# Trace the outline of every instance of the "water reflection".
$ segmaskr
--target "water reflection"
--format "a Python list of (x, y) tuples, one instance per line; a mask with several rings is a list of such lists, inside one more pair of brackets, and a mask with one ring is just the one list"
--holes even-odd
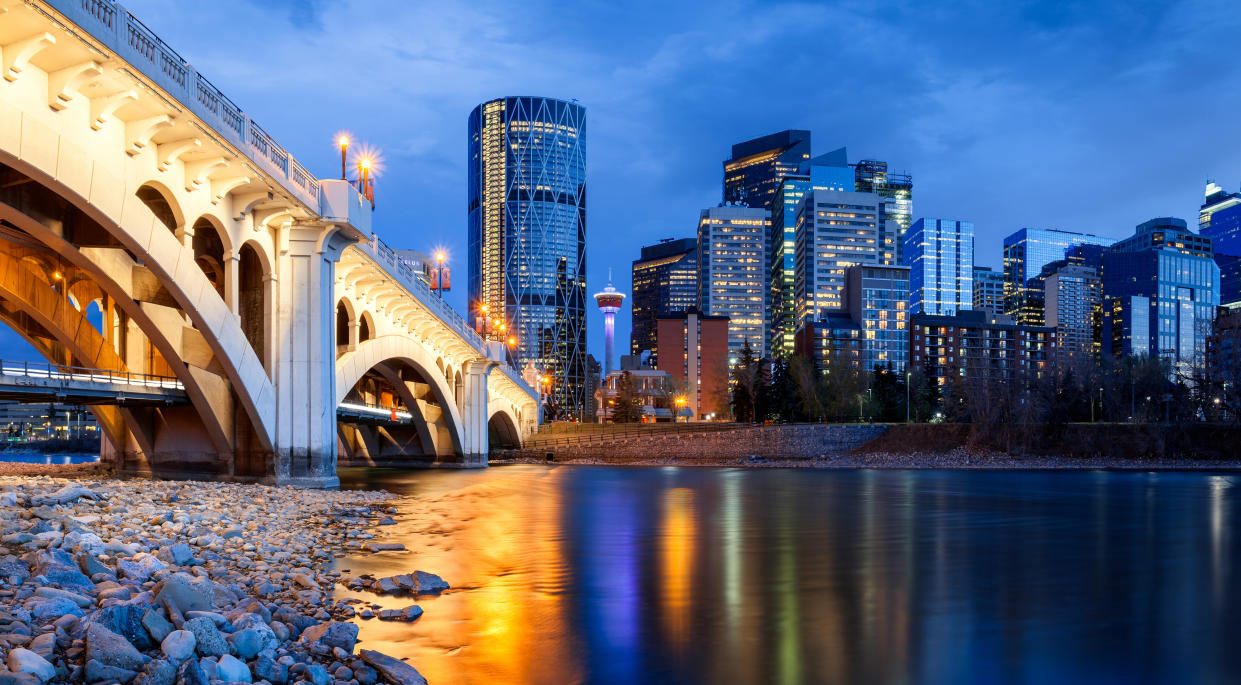
[(99, 462), (99, 456), (78, 453), (66, 454), (50, 454), (15, 452), (0, 452), (0, 462), (35, 464), (44, 465), (67, 465), (89, 463)]
[[(1240, 624), (1233, 529), (1239, 522), (1233, 474), (1037, 473), (574, 468), (523, 466), (476, 472), (344, 471), (345, 486), (380, 486), (404, 493), (397, 524), (388, 531), (412, 551), (342, 560), (352, 572), (395, 573), (421, 568), (444, 574), (455, 589), (442, 597), (422, 599), (426, 615), (413, 625), (362, 622), (364, 644), (406, 656), (433, 682), (518, 683), (571, 682), (1107, 682), (1230, 681), (1241, 677), (1241, 657), (1231, 641)], [(384, 607), (402, 607), (409, 599), (382, 598)]]

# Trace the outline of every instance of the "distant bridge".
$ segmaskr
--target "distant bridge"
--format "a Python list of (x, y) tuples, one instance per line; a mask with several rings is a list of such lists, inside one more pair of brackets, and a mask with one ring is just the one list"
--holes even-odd
[[(334, 486), (338, 456), (355, 464), (392, 461), (482, 467), (492, 439), (518, 445), (538, 423), (538, 396), (503, 359), (502, 351), (484, 341), (371, 233), (371, 204), (346, 180), (318, 180), (247, 115), (120, 5), (110, 0), (0, 0), (0, 320), (27, 339), (64, 377), (0, 374), (0, 396), (50, 392), (89, 401), (103, 435), (103, 457), (121, 471)], [(176, 386), (138, 387), (139, 378), (161, 378)]]

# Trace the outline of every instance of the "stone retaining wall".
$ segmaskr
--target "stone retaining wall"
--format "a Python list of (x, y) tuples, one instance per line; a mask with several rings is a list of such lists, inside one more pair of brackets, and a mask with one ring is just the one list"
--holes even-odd
[(601, 442), (599, 436), (578, 443), (537, 446), (519, 450), (492, 451), (492, 458), (536, 459), (544, 461), (550, 453), (553, 461), (576, 459), (602, 460), (615, 463), (668, 459), (689, 462), (698, 460), (711, 461), (757, 457), (768, 459), (811, 459), (844, 455), (878, 437), (889, 429), (889, 425), (856, 425), (826, 424), (822, 425), (787, 425), (738, 427), (731, 430), (695, 433), (629, 435), (618, 434)]

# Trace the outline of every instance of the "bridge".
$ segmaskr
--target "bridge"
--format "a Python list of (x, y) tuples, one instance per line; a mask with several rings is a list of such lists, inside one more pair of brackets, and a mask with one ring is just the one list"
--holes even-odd
[(216, 87), (119, 4), (110, 0), (0, 0), (0, 320), (26, 339), (51, 364), (42, 378), (18, 374), (11, 364), (0, 370), (0, 395), (33, 397), (50, 392), (87, 400), (100, 426), (102, 458), (123, 473), (231, 479), (333, 487), (338, 463), (484, 466), (492, 442), (517, 447), (538, 426), (539, 397), (504, 360), (503, 350), (481, 338), (372, 232), (372, 204), (347, 180), (319, 180)]

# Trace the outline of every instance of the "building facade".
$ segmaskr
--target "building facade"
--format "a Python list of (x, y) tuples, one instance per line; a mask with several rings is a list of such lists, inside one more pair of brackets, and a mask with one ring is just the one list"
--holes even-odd
[(795, 315), (798, 323), (817, 318), (826, 310), (838, 310), (845, 308), (844, 291), (846, 270), (853, 265), (879, 266), (885, 264), (880, 251), (885, 230), (886, 203), (876, 194), (828, 189), (816, 182), (812, 172), (812, 187), (799, 202), (795, 229), (793, 290)]
[(673, 422), (674, 405), (670, 390), (672, 377), (666, 372), (653, 369), (639, 369), (615, 371), (608, 373), (594, 394), (595, 418), (598, 423), (613, 423), (615, 409), (622, 385), (627, 382), (633, 384), (633, 393), (637, 406), (636, 422), (644, 423)]
[(933, 385), (942, 389), (954, 377), (977, 379), (987, 383), (1016, 382), (1039, 377), (1049, 371), (1054, 345), (1054, 331), (1050, 328), (991, 322), (984, 312), (971, 310), (948, 316), (917, 314), (910, 317), (910, 368), (923, 369)]
[(771, 358), (783, 358), (794, 352), (794, 337), (797, 327), (794, 292), (796, 230), (797, 210), (802, 198), (810, 187), (810, 177), (806, 175), (790, 175), (783, 178), (771, 205), (772, 216), (768, 252), (769, 271), (768, 276), (769, 301), (768, 350)]
[(973, 263), (974, 227), (972, 222), (946, 219), (920, 218), (911, 226), (906, 238), (903, 253), (909, 268), (910, 312), (949, 315), (973, 308)]
[(1215, 260), (1221, 271), (1220, 297), (1221, 305), (1228, 305), (1241, 302), (1241, 193), (1228, 193), (1213, 182), (1207, 184), (1205, 201), (1200, 211), (1200, 234), (1211, 237)]
[(701, 315), (695, 308), (681, 314), (658, 318), (657, 323), (657, 368), (669, 374), (676, 393), (684, 397), (691, 421), (727, 418), (731, 415), (728, 388), (730, 345), (729, 317)]
[[(1019, 321), (1035, 318), (1029, 311), (1030, 305), (1026, 297), (1029, 280), (1038, 276), (1047, 264), (1065, 258), (1066, 250), (1076, 245), (1085, 244), (1111, 246), (1116, 240), (1095, 235), (1068, 231), (1059, 229), (1023, 228), (1004, 238), (1003, 251), (1003, 264), (1005, 280), (1005, 312)], [(1028, 311), (1022, 314), (1023, 307)]]
[(1115, 244), (1102, 258), (1103, 320), (1102, 341), (1104, 352), (1114, 355), (1147, 355), (1160, 357), (1168, 361), (1175, 371), (1186, 372), (1194, 365), (1204, 362), (1206, 341), (1219, 303), (1219, 268), (1213, 259), (1211, 238), (1190, 232), (1184, 220), (1163, 216), (1138, 225), (1134, 235)]
[(656, 344), (656, 321), (658, 317), (681, 313), (698, 304), (697, 238), (669, 240), (641, 248), (640, 258), (632, 263), (631, 337), (630, 353), (636, 355), (644, 351), (654, 351)]
[(1055, 331), (1055, 362), (1066, 369), (1069, 365), (1092, 364), (1099, 359), (1101, 351), (1101, 307), (1102, 299), (1101, 280), (1098, 270), (1093, 266), (1061, 260), (1045, 267), (1041, 278), (1043, 307), (1045, 312), (1045, 326)]
[(729, 359), (736, 360), (747, 341), (757, 357), (766, 356), (767, 307), (766, 250), (771, 214), (765, 209), (740, 206), (720, 206), (701, 211), (698, 229), (698, 269), (699, 311), (706, 315), (729, 317)]
[(890, 173), (886, 162), (871, 160), (861, 160), (854, 165), (855, 175), (855, 192), (872, 192), (884, 199), (886, 205), (885, 212), (888, 221), (892, 224), (891, 228), (885, 235), (885, 241), (880, 247), (884, 257), (883, 263), (894, 265), (908, 265), (903, 257), (905, 237), (912, 225), (913, 207), (912, 191), (913, 187), (912, 176), (905, 173)]
[(910, 285), (910, 270), (906, 267), (874, 266), (852, 266), (846, 270), (845, 300), (848, 306), (845, 310), (822, 312), (816, 319), (804, 321), (794, 339), (797, 354), (810, 355), (823, 369), (830, 359), (869, 371), (890, 366), (897, 373), (904, 372), (908, 359), (909, 340), (907, 303)]
[[(1221, 394), (1228, 395), (1226, 401), (1239, 396), (1238, 391), (1241, 387), (1241, 307), (1234, 306), (1219, 308), (1213, 323), (1212, 333), (1208, 341), (1208, 366), (1210, 377), (1218, 387)], [(1238, 407), (1228, 407), (1232, 411), (1236, 411)]]
[(570, 416), (584, 417), (589, 396), (586, 379), (586, 149), (586, 110), (577, 103), (542, 97), (508, 97), (488, 101), (475, 108), (468, 119), (468, 160), (469, 304), (472, 320), (502, 316), (508, 331), (516, 332), (515, 365), (521, 367), (531, 360), (541, 372), (553, 378), (550, 401)]
[(750, 207), (769, 209), (783, 176), (797, 173), (799, 166), (810, 159), (811, 147), (811, 132), (803, 130), (785, 130), (733, 145), (731, 158), (723, 162), (723, 203), (728, 204), (743, 204)]
[(973, 309), (986, 312), (990, 319), (1005, 313), (1004, 300), (1004, 274), (989, 267), (975, 266), (973, 270)]

